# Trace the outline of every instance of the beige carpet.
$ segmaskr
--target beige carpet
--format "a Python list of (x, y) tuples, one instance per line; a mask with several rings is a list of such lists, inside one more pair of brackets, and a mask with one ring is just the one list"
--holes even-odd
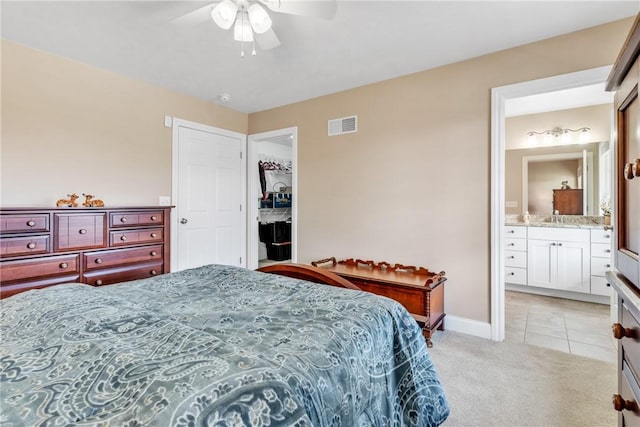
[(470, 426), (512, 427), (516, 426), (609, 427), (617, 425), (617, 414), (612, 407), (611, 398), (617, 389), (616, 368), (614, 364), (519, 343), (501, 343), (447, 331), (438, 331), (433, 339), (434, 345), (430, 351), (451, 407), (451, 414), (443, 426), (449, 427)]

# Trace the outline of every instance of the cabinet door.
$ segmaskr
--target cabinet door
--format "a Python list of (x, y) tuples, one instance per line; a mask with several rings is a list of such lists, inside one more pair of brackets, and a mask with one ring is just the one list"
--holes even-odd
[(539, 240), (529, 239), (527, 247), (528, 251), (528, 258), (527, 285), (549, 288), (555, 288), (557, 272), (556, 264), (557, 252), (557, 247), (555, 242), (544, 240)]
[(557, 288), (563, 290), (588, 293), (590, 292), (590, 246), (588, 243), (572, 242), (557, 242), (556, 246), (557, 254)]
[(637, 287), (640, 287), (640, 140), (639, 136), (640, 124), (640, 102), (638, 96), (637, 61), (616, 94), (617, 126), (618, 146), (616, 163), (617, 189), (617, 199), (615, 211), (617, 215), (616, 231), (617, 235), (616, 262), (616, 269), (624, 275), (627, 280)]
[(56, 234), (54, 241), (55, 251), (59, 251), (76, 250), (80, 249), (106, 247), (106, 241), (105, 234), (106, 232), (105, 223), (106, 214), (103, 212), (92, 214), (69, 214), (55, 213), (54, 215)]

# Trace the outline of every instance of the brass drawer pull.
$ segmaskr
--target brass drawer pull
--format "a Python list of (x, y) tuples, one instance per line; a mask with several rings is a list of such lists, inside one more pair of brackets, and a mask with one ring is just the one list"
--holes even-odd
[(615, 338), (619, 340), (625, 337), (631, 338), (635, 338), (637, 336), (636, 335), (635, 331), (631, 328), (625, 328), (619, 323), (614, 323), (612, 326), (612, 331)]
[(119, 220), (123, 223), (126, 223), (127, 222), (127, 218), (126, 217), (123, 217)]
[(126, 241), (127, 239), (128, 238), (124, 235), (120, 237), (121, 242), (122, 241)]
[(157, 219), (157, 217), (155, 216), (151, 216), (151, 221), (156, 221)]
[(157, 236), (157, 234), (155, 233), (151, 233), (151, 238), (156, 238)]
[(79, 234), (83, 235), (87, 233), (87, 230), (85, 229), (80, 229), (79, 232)]
[(155, 270), (151, 270), (150, 273), (151, 276), (153, 276), (157, 275), (157, 271)]
[(95, 285), (98, 285), (99, 286), (103, 284), (103, 281), (99, 279), (97, 281), (96, 279)]
[(638, 406), (635, 401), (625, 400), (622, 396), (618, 394), (614, 394), (612, 401), (615, 411), (621, 412), (624, 410), (628, 410), (634, 412), (638, 412)]
[(68, 268), (68, 264), (64, 262), (59, 265), (59, 266), (61, 269), (65, 269)]
[(27, 244), (27, 248), (30, 249), (34, 249), (36, 247), (36, 243), (32, 242), (31, 242)]
[(151, 251), (150, 254), (150, 256), (157, 256), (157, 252), (155, 251)]
[(31, 227), (35, 226), (36, 222), (32, 220), (28, 220), (30, 221), (27, 221), (26, 225), (30, 227)]
[(103, 263), (103, 259), (101, 258), (97, 258), (96, 260), (95, 258), (95, 263), (97, 264), (101, 264)]

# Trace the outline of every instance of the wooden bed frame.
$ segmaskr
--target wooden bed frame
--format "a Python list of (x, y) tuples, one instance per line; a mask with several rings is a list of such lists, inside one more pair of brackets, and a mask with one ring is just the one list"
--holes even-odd
[(283, 263), (279, 264), (275, 264), (256, 269), (257, 271), (285, 276), (333, 286), (357, 290), (361, 290), (360, 288), (347, 280), (325, 269), (320, 268), (308, 265), (288, 263)]

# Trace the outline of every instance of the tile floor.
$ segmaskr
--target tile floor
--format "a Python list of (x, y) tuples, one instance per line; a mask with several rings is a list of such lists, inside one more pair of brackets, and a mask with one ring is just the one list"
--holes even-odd
[(617, 351), (616, 343), (611, 332), (611, 324), (609, 306), (605, 305), (537, 295), (511, 291), (506, 291), (505, 303), (506, 334), (505, 341), (516, 342), (523, 342), (528, 344), (557, 350), (572, 354), (608, 361), (615, 362)]

